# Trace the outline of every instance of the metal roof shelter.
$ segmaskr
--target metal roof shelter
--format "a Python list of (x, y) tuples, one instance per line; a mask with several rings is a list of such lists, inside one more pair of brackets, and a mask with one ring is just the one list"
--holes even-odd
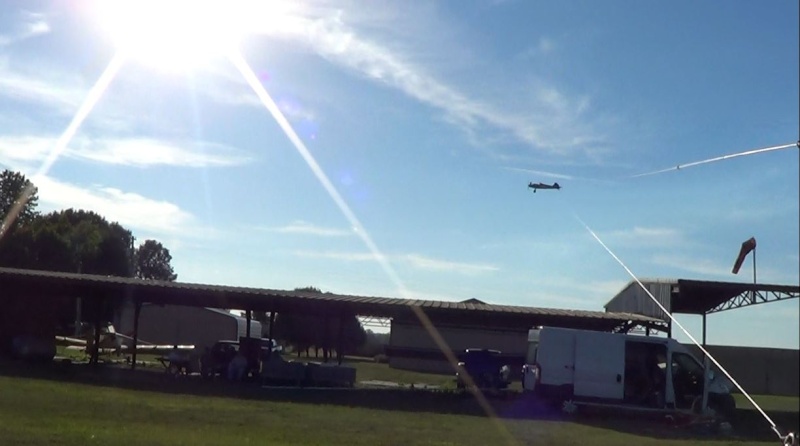
[[(754, 305), (780, 301), (800, 297), (800, 286), (753, 283), (708, 281), (680, 279), (646, 279), (641, 281), (650, 293), (671, 313), (702, 315), (703, 321), (702, 338), (705, 345), (706, 335), (706, 315), (714, 313)], [(671, 337), (671, 320), (653, 301), (635, 280), (631, 280), (623, 289), (604, 306), (607, 312), (627, 312), (644, 315), (662, 320), (668, 324), (668, 333)]]
[(474, 301), (454, 302), (359, 296), (301, 291), (292, 291), (144, 280), (129, 278), (43, 271), (0, 268), (0, 299), (12, 299), (27, 295), (69, 298), (85, 298), (101, 301), (130, 299), (139, 307), (143, 303), (182, 305), (246, 310), (249, 316), (251, 310), (266, 311), (273, 315), (281, 312), (314, 314), (333, 317), (352, 315), (407, 319), (416, 317), (415, 310), (421, 310), (435, 324), (453, 322), (478, 326), (487, 324), (526, 329), (536, 325), (553, 325), (605, 331), (624, 330), (636, 325), (663, 330), (662, 321), (650, 316), (625, 312), (611, 312), (570, 310), (487, 304)]

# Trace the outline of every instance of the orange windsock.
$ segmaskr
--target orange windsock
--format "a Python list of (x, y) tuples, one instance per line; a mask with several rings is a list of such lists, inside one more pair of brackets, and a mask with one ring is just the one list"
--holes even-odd
[(738, 274), (742, 264), (748, 254), (756, 248), (756, 241), (754, 237), (753, 237), (742, 243), (740, 251), (733, 268), (732, 273), (734, 274)]

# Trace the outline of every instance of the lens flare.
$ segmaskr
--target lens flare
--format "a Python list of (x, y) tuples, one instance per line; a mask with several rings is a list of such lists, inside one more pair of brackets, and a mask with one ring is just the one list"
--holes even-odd
[(261, 33), (280, 26), (289, 19), (289, 15), (294, 12), (288, 1), (234, 0), (98, 0), (93, 9), (97, 20), (112, 38), (118, 49), (137, 61), (167, 71), (181, 71), (194, 69), (219, 59), (224, 59), (234, 52), (246, 34)]
[[(403, 299), (408, 299), (412, 297), (397, 273), (379, 249), (353, 212), (308, 149), (259, 80), (245, 59), (238, 52), (230, 56), (233, 63), (284, 132), (292, 144), (308, 165), (350, 224), (354, 231), (362, 240), (385, 273), (393, 283)], [(412, 311), (451, 365), (456, 371), (458, 360), (454, 353), (427, 315), (419, 306), (408, 306)], [(495, 422), (498, 429), (508, 444), (516, 444), (515, 439), (500, 421), (494, 410), (480, 390), (473, 391), (478, 402), (489, 418)], [(476, 389), (474, 380), (469, 375), (465, 376), (468, 388)]]
[(605, 250), (628, 274), (641, 288), (659, 308), (669, 317), (672, 322), (684, 332), (687, 336), (703, 353), (707, 357), (714, 363), (759, 412), (767, 421), (770, 425), (772, 430), (781, 436), (776, 424), (719, 362), (694, 338), (691, 334), (662, 304), (633, 273), (599, 237), (588, 225), (575, 214), (575, 218), (580, 222), (591, 235)]
[[(124, 60), (123, 56), (117, 52), (93, 86), (66, 128), (59, 138), (32, 179), (46, 175), (61, 154), (72, 139), (86, 118), (107, 89), (119, 70)], [(14, 221), (28, 201), (33, 191), (29, 184), (22, 192), (6, 216), (0, 224), (0, 240), (11, 227)]]

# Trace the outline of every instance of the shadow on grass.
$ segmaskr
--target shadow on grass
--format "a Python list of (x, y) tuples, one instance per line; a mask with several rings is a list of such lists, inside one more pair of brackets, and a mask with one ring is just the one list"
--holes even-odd
[[(163, 393), (311, 404), (320, 404), (394, 411), (424, 412), (486, 417), (486, 413), (472, 396), (451, 391), (434, 391), (391, 389), (326, 389), (263, 387), (256, 383), (231, 383), (223, 380), (209, 381), (194, 376), (177, 378), (168, 375), (159, 370), (131, 370), (118, 366), (56, 363), (34, 364), (0, 359), (0, 376), (20, 377)], [(533, 420), (564, 421), (641, 436), (659, 439), (690, 439), (694, 441), (718, 441), (723, 438), (730, 441), (775, 441), (777, 437), (762, 416), (755, 410), (738, 409), (731, 421), (734, 430), (730, 435), (722, 436), (716, 430), (699, 427), (676, 426), (668, 423), (661, 417), (622, 416), (608, 412), (583, 413), (573, 417), (567, 417), (554, 408), (535, 399), (514, 392), (488, 398), (493, 409), (501, 419), (524, 421)], [(770, 416), (780, 426), (794, 431), (800, 423), (797, 412), (771, 412)]]
[[(690, 439), (694, 442), (706, 440), (711, 441), (718, 441), (722, 439), (729, 441), (772, 442), (779, 444), (778, 437), (764, 417), (755, 410), (743, 409), (737, 409), (729, 421), (732, 427), (731, 431), (727, 433), (722, 433), (718, 424), (676, 424), (669, 422), (662, 417), (637, 417), (633, 419), (598, 413), (580, 416), (576, 421), (583, 424), (605, 429), (609, 429), (630, 434), (655, 438)], [(790, 430), (796, 432), (800, 419), (797, 412), (770, 412), (769, 415), (782, 431)]]

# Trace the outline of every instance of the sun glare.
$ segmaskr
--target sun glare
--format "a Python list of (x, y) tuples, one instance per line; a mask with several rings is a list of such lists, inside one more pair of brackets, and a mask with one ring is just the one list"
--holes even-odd
[(119, 50), (127, 57), (165, 70), (179, 70), (190, 69), (217, 59), (227, 58), (236, 48), (256, 13), (255, 6), (262, 13), (270, 1), (172, 0), (99, 0), (95, 9), (100, 23), (112, 37)]

